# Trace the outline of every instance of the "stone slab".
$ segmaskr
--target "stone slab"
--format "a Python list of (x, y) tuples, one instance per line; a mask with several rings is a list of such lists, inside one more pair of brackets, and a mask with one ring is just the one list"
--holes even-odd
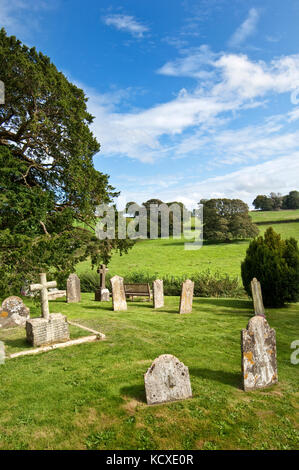
[(57, 342), (61, 342), (68, 341), (70, 338), (69, 327), (66, 316), (59, 313), (55, 314), (50, 314), (49, 319), (41, 318), (37, 318), (26, 321), (26, 331), (27, 341), (34, 346), (40, 346), (49, 345)]
[(182, 283), (181, 295), (180, 298), (180, 302), (179, 313), (182, 314), (191, 313), (192, 311), (193, 296), (194, 290), (194, 282), (189, 279)]
[(188, 368), (174, 356), (169, 354), (165, 354), (156, 358), (144, 376), (146, 396), (147, 403), (151, 405), (168, 402), (190, 398), (192, 397), (192, 392)]
[(246, 329), (242, 329), (241, 336), (242, 365), (243, 385), (244, 391), (249, 391), (264, 388), (277, 383), (278, 379), (276, 351), (276, 334), (274, 329), (271, 329), (266, 319), (262, 316), (255, 315), (250, 320)]
[(0, 328), (11, 328), (25, 325), (27, 320), (29, 320), (30, 316), (30, 309), (25, 305), (20, 297), (12, 296), (5, 299), (2, 304), (0, 308)]
[(127, 309), (127, 305), (124, 287), (123, 278), (119, 276), (115, 276), (110, 279), (112, 290), (112, 294), (113, 310), (116, 311), (126, 311)]
[(154, 307), (155, 309), (159, 308), (164, 307), (164, 297), (163, 280), (160, 280), (158, 279), (153, 282), (153, 297)]

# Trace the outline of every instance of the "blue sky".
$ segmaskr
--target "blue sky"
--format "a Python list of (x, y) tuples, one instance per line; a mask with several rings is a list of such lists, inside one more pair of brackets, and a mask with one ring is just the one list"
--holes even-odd
[(84, 89), (89, 98), (88, 108), (95, 117), (93, 130), (101, 144), (101, 150), (94, 160), (96, 168), (110, 175), (112, 184), (122, 193), (123, 200), (141, 202), (153, 197), (166, 201), (181, 200), (191, 208), (202, 198), (218, 197), (241, 198), (250, 204), (257, 194), (268, 194), (272, 191), (285, 193), (298, 188), (299, 164), (299, 27), (299, 2), (295, 0), (181, 0), (128, 0), (124, 1), (68, 0), (0, 0), (0, 24), (27, 44), (45, 53), (68, 78)]

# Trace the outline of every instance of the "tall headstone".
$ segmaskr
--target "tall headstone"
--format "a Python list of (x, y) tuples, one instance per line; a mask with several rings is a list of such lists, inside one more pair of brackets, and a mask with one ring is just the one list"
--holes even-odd
[(29, 308), (25, 305), (20, 297), (12, 296), (5, 299), (2, 304), (0, 308), (0, 328), (9, 328), (21, 326), (25, 326), (26, 322), (30, 317), (30, 312)]
[(153, 281), (153, 297), (154, 307), (155, 309), (160, 308), (164, 306), (164, 297), (163, 280), (158, 280), (160, 279)]
[(81, 301), (81, 297), (80, 280), (76, 273), (72, 273), (74, 274), (70, 274), (67, 280), (66, 299), (67, 303), (77, 303)]
[(260, 282), (255, 278), (251, 281), (251, 287), (252, 295), (254, 306), (255, 315), (265, 315), (265, 310), (264, 308), (262, 294)]
[(192, 392), (188, 368), (174, 356), (169, 354), (165, 354), (156, 358), (144, 376), (146, 396), (147, 404), (151, 405), (185, 399), (192, 397)]
[(271, 329), (267, 321), (263, 316), (255, 315), (250, 320), (246, 329), (242, 329), (241, 336), (242, 366), (243, 382), (244, 391), (248, 391), (262, 388), (278, 383), (276, 348), (276, 334), (274, 329)]
[(40, 291), (41, 295), (41, 299), (42, 317), (28, 320), (26, 323), (26, 329), (27, 341), (34, 346), (41, 346), (57, 342), (67, 341), (70, 339), (69, 328), (66, 317), (59, 313), (50, 315), (49, 311), (48, 292), (48, 288), (53, 288), (57, 286), (56, 281), (47, 282), (46, 275), (45, 273), (40, 273), (40, 284), (34, 284), (30, 286), (30, 291), (35, 292)]
[(194, 288), (194, 282), (189, 279), (182, 283), (179, 312), (180, 314), (191, 313), (192, 311), (192, 307)]
[(104, 302), (110, 300), (110, 295), (109, 291), (106, 287), (106, 273), (109, 271), (105, 264), (101, 264), (99, 269), (97, 271), (100, 275), (100, 287), (95, 292), (95, 300)]
[(113, 310), (116, 311), (126, 311), (127, 309), (127, 304), (125, 294), (123, 279), (122, 277), (115, 275), (117, 276), (112, 277), (110, 281), (111, 282), (112, 292)]

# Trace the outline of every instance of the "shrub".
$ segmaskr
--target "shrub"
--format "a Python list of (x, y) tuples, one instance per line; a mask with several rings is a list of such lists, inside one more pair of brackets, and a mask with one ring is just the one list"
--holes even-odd
[[(227, 275), (222, 277), (219, 273), (213, 274), (208, 271), (203, 273), (189, 274), (178, 276), (162, 276), (141, 271), (127, 273), (124, 277), (126, 283), (151, 283), (156, 279), (163, 279), (165, 295), (176, 296), (180, 295), (182, 282), (189, 278), (195, 283), (194, 288), (194, 295), (202, 297), (243, 297), (246, 295), (244, 290), (240, 284), (238, 278), (231, 278)], [(82, 292), (94, 292), (99, 286), (99, 275), (95, 272), (87, 272), (80, 275), (81, 287)], [(106, 277), (108, 286), (112, 274), (108, 273)]]
[(250, 244), (247, 250), (245, 259), (242, 263), (241, 268), (242, 278), (244, 287), (247, 293), (251, 296), (250, 282), (255, 277), (260, 281), (262, 289), (264, 304), (267, 307), (281, 307), (287, 302), (295, 302), (299, 300), (299, 252), (296, 239), (291, 238), (284, 241), (270, 226), (265, 233), (264, 238), (261, 236), (253, 240)]

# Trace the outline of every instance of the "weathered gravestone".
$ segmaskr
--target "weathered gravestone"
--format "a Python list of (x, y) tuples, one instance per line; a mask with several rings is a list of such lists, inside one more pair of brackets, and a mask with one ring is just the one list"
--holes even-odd
[(186, 280), (186, 281), (182, 283), (179, 312), (180, 314), (191, 313), (192, 311), (192, 307), (194, 288), (194, 282), (190, 280)]
[(37, 318), (26, 321), (26, 329), (27, 341), (34, 346), (41, 346), (51, 344), (51, 343), (68, 341), (70, 339), (69, 328), (66, 317), (60, 313), (54, 314), (49, 314), (48, 292), (48, 288), (52, 288), (56, 287), (56, 281), (47, 282), (45, 273), (40, 273), (40, 284), (34, 284), (30, 286), (31, 292), (41, 291), (41, 298), (42, 318)]
[(52, 288), (48, 290), (48, 300), (57, 300), (55, 299), (60, 298), (66, 296), (66, 290), (59, 290), (56, 288)]
[(67, 303), (77, 303), (81, 301), (81, 297), (80, 280), (76, 273), (72, 273), (74, 274), (70, 274), (67, 280), (66, 299)]
[(252, 295), (254, 306), (254, 310), (256, 315), (265, 315), (265, 310), (264, 308), (262, 294), (260, 282), (255, 278), (251, 281), (251, 287)]
[(115, 276), (110, 279), (112, 290), (113, 311), (126, 311), (127, 309), (127, 304), (126, 300), (124, 287), (123, 278), (119, 276)]
[(276, 337), (275, 330), (271, 329), (267, 321), (263, 316), (256, 315), (250, 319), (247, 328), (242, 330), (241, 335), (242, 365), (243, 382), (244, 390), (247, 391), (263, 388), (274, 384), (278, 382), (276, 351)]
[(164, 295), (163, 284), (163, 280), (155, 280), (153, 283), (153, 296), (154, 308), (160, 308), (164, 306)]
[(110, 295), (109, 291), (106, 287), (106, 273), (109, 271), (105, 264), (101, 264), (99, 269), (97, 271), (98, 274), (100, 274), (100, 287), (95, 292), (95, 301), (100, 301), (104, 302), (110, 300)]
[(151, 405), (156, 404), (173, 401), (185, 399), (192, 397), (192, 393), (188, 367), (187, 367), (174, 356), (169, 354), (165, 354), (156, 358), (144, 376), (146, 396), (147, 404)]
[(11, 296), (4, 300), (0, 309), (0, 328), (10, 328), (20, 326), (25, 326), (26, 322), (30, 317), (30, 312), (29, 308), (25, 305), (20, 297), (15, 296)]

